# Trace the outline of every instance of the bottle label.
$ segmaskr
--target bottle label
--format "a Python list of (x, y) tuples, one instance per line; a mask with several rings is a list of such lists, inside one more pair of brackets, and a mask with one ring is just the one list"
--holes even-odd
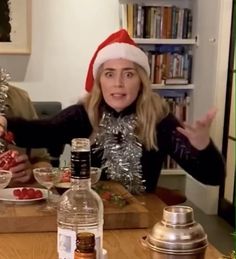
[[(76, 247), (76, 232), (72, 230), (68, 229), (63, 229), (58, 227), (57, 230), (57, 248), (59, 259), (74, 259), (74, 254)], [(88, 230), (84, 229), (84, 231), (92, 232), (95, 236), (95, 245), (96, 255), (96, 259), (100, 259), (102, 254), (102, 250), (101, 235), (99, 235), (99, 232), (95, 229), (91, 230), (91, 229)]]
[(90, 151), (72, 151), (71, 154), (71, 173), (74, 178), (86, 179), (90, 177)]
[(76, 248), (76, 232), (72, 230), (68, 229), (66, 229), (58, 228), (57, 233), (57, 252), (58, 250), (59, 259), (74, 259), (74, 252)]

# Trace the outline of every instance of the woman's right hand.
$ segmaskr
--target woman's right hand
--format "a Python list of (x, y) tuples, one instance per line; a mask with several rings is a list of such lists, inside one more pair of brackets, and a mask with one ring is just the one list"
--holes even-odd
[(5, 117), (1, 115), (0, 116), (0, 136), (2, 136), (6, 130), (7, 128), (7, 121)]

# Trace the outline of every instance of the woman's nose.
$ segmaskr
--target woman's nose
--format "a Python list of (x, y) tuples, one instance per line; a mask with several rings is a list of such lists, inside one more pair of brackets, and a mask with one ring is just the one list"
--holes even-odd
[(116, 74), (115, 81), (115, 86), (119, 87), (123, 87), (124, 83), (124, 81), (122, 75), (118, 74), (117, 76)]

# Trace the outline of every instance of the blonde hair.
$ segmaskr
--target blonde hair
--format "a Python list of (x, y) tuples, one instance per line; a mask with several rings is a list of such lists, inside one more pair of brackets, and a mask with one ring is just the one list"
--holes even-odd
[[(166, 117), (169, 111), (169, 107), (163, 98), (161, 98), (158, 94), (153, 92), (151, 88), (149, 79), (146, 73), (143, 68), (136, 64), (135, 64), (138, 74), (141, 80), (141, 85), (140, 92), (137, 98), (136, 107), (137, 126), (135, 132), (139, 140), (144, 146), (148, 150), (157, 149), (157, 138), (156, 125), (165, 117)], [(103, 99), (100, 84), (100, 78), (102, 70), (102, 65), (98, 71), (94, 83), (92, 90), (87, 96), (84, 101), (84, 105), (89, 117), (90, 121), (95, 132), (99, 125), (102, 115), (102, 105)]]

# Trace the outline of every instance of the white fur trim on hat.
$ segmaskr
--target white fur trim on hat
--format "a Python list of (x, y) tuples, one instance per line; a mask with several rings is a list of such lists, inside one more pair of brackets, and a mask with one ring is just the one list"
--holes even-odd
[(124, 59), (134, 62), (141, 66), (147, 73), (148, 77), (150, 74), (150, 68), (147, 56), (143, 51), (134, 45), (133, 45), (126, 43), (115, 43), (108, 45), (100, 50), (98, 53), (93, 65), (93, 77), (95, 78), (96, 75), (99, 67), (105, 62), (109, 60), (121, 58)]

